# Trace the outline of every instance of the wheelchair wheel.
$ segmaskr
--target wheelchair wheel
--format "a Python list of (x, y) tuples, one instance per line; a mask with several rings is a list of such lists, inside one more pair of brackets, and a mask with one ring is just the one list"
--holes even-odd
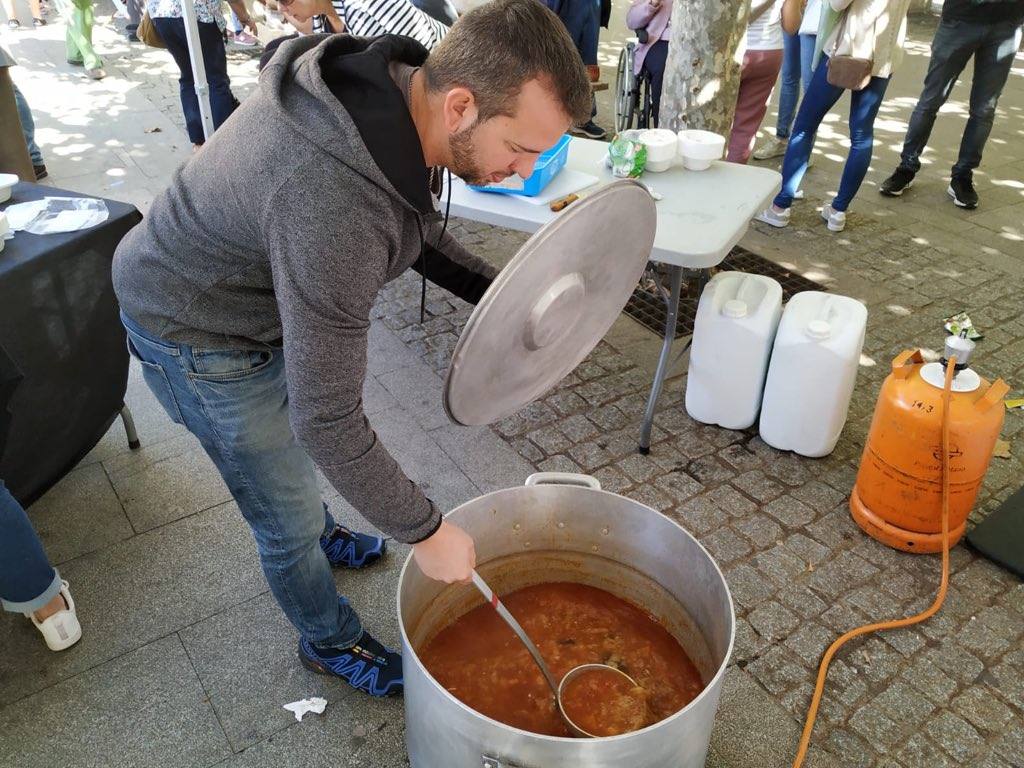
[(636, 79), (633, 73), (633, 45), (628, 43), (620, 53), (616, 76), (615, 113), (615, 127), (617, 133), (632, 127), (636, 107), (634, 90)]

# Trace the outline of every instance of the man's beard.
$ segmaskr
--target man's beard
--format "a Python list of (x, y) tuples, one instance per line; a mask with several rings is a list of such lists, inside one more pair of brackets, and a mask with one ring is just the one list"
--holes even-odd
[(476, 124), (469, 128), (449, 137), (449, 148), (451, 155), (451, 165), (449, 170), (470, 185), (479, 186), (486, 185), (488, 180), (476, 161), (476, 155), (473, 135), (476, 129)]

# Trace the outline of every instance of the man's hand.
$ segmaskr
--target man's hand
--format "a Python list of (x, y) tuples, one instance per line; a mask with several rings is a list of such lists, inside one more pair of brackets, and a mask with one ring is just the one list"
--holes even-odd
[(415, 561), (423, 573), (430, 578), (447, 583), (466, 583), (470, 582), (476, 559), (474, 544), (472, 538), (460, 528), (448, 522), (442, 522), (437, 531), (425, 540), (413, 545), (413, 553)]
[(251, 16), (243, 0), (228, 0), (229, 5), (235, 13), (237, 18), (244, 28), (248, 28), (254, 36), (258, 36), (258, 30), (256, 22)]

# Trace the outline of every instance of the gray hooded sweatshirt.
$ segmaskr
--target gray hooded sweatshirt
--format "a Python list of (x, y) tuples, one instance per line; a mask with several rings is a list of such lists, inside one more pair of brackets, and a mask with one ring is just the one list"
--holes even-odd
[(402, 542), (419, 542), (440, 526), (440, 512), (406, 476), (369, 426), (362, 407), (370, 310), (380, 288), (410, 267), (426, 263), (427, 277), (472, 302), (481, 296), (495, 270), (445, 237), (438, 242), (441, 229), (419, 141), (405, 98), (389, 72), (422, 64), (427, 51), (410, 39), (388, 36), (371, 40), (338, 35), (297, 38), (281, 44), (261, 73), (258, 90), (220, 128), (204, 148), (174, 174), (170, 187), (154, 201), (149, 214), (118, 246), (113, 265), (114, 287), (124, 313), (157, 337), (206, 349), (283, 349), (287, 379), (289, 416), (294, 435), (334, 486), (369, 521)]

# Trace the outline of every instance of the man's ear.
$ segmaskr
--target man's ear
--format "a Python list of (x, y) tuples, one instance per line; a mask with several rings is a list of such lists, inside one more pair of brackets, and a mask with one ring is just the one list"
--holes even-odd
[(455, 87), (448, 91), (443, 102), (443, 116), (445, 129), (449, 135), (459, 133), (469, 128), (476, 122), (478, 115), (478, 110), (473, 93), (469, 89), (462, 87)]

